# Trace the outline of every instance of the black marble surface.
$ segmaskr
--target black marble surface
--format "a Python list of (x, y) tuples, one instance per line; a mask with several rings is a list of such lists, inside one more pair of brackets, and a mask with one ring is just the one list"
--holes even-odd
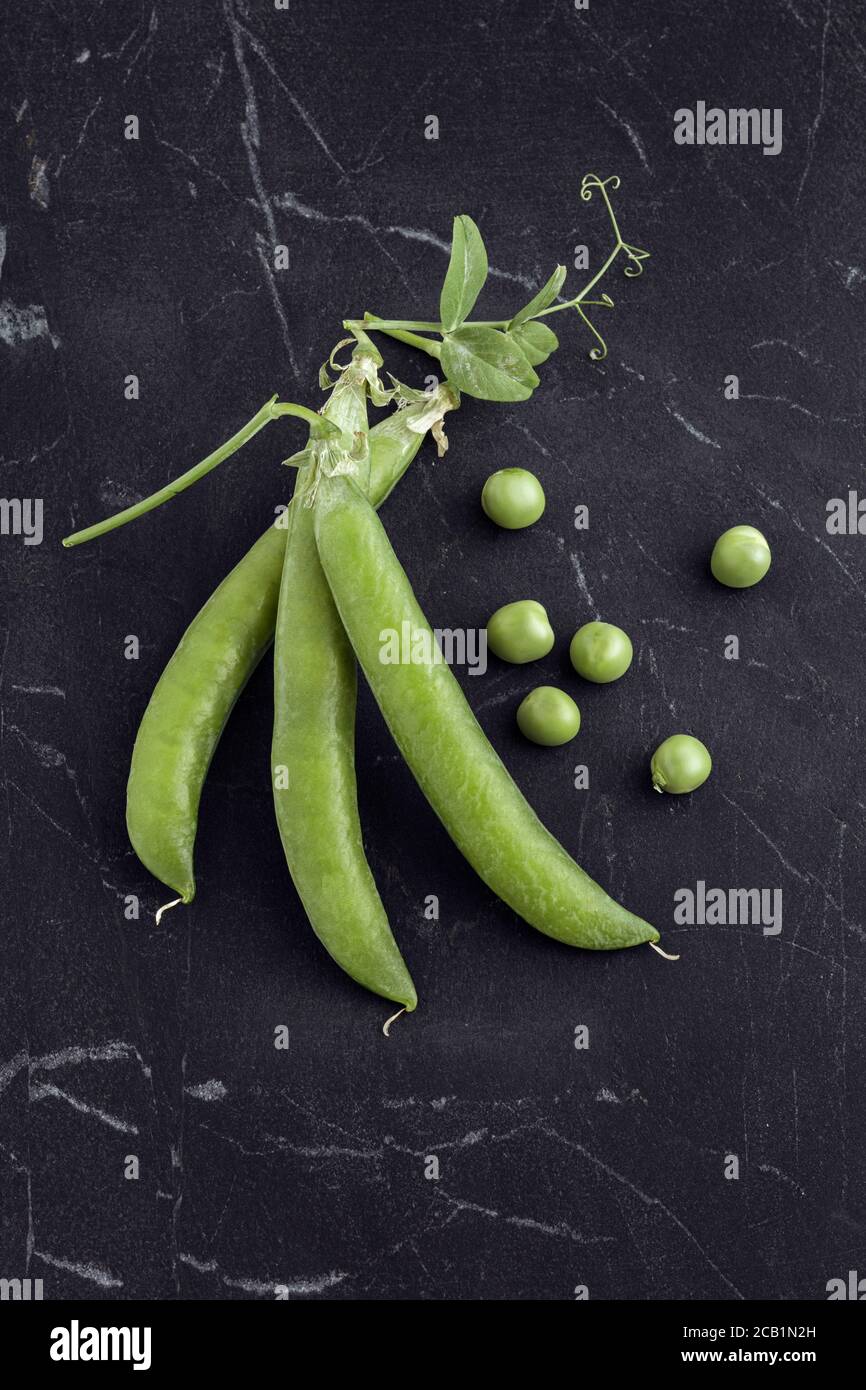
[[(2, 496), (45, 499), (43, 544), (2, 535), (3, 922), (0, 937), (0, 1275), (42, 1277), (47, 1298), (228, 1299), (290, 1297), (344, 1299), (569, 1299), (584, 1285), (592, 1299), (824, 1299), (827, 1281), (866, 1266), (863, 1166), (863, 645), (866, 638), (866, 538), (826, 533), (826, 500), (863, 485), (863, 128), (866, 33), (858, 0), (694, 0), (447, 4), (253, 3), (32, 3), (8, 10), (3, 49)], [(546, 823), (609, 890), (659, 925), (676, 965), (645, 951), (574, 954), (524, 927), (472, 875), (423, 801), (365, 690), (360, 704), (359, 781), (370, 859), (423, 1002), (384, 1039), (385, 1005), (342, 977), (311, 935), (284, 868), (269, 791), (270, 664), (262, 663), (226, 729), (202, 800), (195, 905), (152, 922), (165, 891), (137, 864), (124, 832), (124, 787), (133, 735), (153, 685), (187, 622), (282, 500), (297, 427), (273, 425), (234, 462), (169, 507), (85, 549), (62, 551), (60, 536), (158, 488), (234, 431), (273, 392), (319, 405), (316, 374), (349, 313), (434, 316), (454, 212), (468, 211), (483, 228), (493, 269), (482, 316), (509, 313), (583, 242), (596, 268), (610, 243), (601, 203), (579, 201), (579, 178), (589, 169), (623, 178), (615, 201), (625, 235), (653, 253), (640, 281), (610, 277), (606, 362), (588, 361), (589, 337), (572, 314), (531, 402), (510, 406), (464, 401), (442, 463), (428, 445), (382, 515), (434, 626), (480, 626), (501, 602), (531, 595), (547, 603), (559, 640), (552, 656), (531, 671), (492, 665), (465, 687), (485, 727)], [(698, 102), (783, 109), (783, 150), (675, 145), (673, 111)], [(782, 889), (784, 927), (674, 925), (674, 891), (697, 884)], [(622, 624), (636, 640), (633, 670), (609, 689), (581, 686), (566, 664), (572, 630), (596, 614)], [(503, 464), (531, 467), (549, 495), (544, 521), (522, 535), (495, 531), (477, 506), (482, 480)], [(560, 682), (579, 699), (585, 724), (573, 746), (545, 752), (519, 740), (513, 712), (526, 688)], [(751, 593), (722, 591), (706, 570), (715, 535), (742, 520), (764, 529), (775, 553), (771, 575)], [(655, 797), (646, 772), (653, 747), (676, 729), (703, 736), (716, 758), (713, 779), (692, 799)], [(422, 363), (396, 343), (387, 364), (420, 382)], [(273, 242), (290, 247), (290, 270), (268, 270)], [(573, 789), (574, 763), (589, 765), (590, 790)], [(589, 532), (573, 530), (576, 504), (590, 507)], [(424, 920), (425, 895), (439, 895), (441, 920)], [(129, 893), (141, 895), (141, 920), (123, 917)], [(140, 377), (140, 400), (124, 400), (126, 374)], [(123, 658), (127, 634), (140, 638), (140, 660)], [(739, 636), (740, 660), (723, 659), (727, 635)], [(128, 114), (140, 118), (138, 142), (122, 136)], [(278, 1024), (290, 1028), (289, 1051), (273, 1048)]]

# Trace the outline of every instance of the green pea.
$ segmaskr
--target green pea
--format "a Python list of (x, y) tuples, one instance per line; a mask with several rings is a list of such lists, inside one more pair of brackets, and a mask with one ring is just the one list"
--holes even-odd
[(628, 635), (618, 627), (601, 621), (593, 621), (582, 626), (575, 634), (570, 645), (570, 658), (575, 671), (584, 678), (595, 683), (609, 683), (619, 678), (628, 670), (633, 658), (633, 647)]
[(706, 781), (712, 770), (711, 756), (705, 745), (692, 735), (677, 734), (667, 738), (657, 749), (651, 761), (651, 770), (653, 785), (656, 791), (677, 794), (693, 792)]
[(738, 525), (724, 532), (715, 543), (711, 558), (711, 569), (715, 579), (727, 587), (744, 588), (757, 584), (767, 573), (771, 564), (771, 553), (767, 540), (756, 528), (748, 525)]
[(489, 647), (500, 659), (515, 664), (522, 664), (539, 659), (549, 653), (553, 646), (555, 638), (545, 608), (536, 600), (521, 600), (506, 605), (498, 609), (489, 620), (487, 626), (487, 638)]
[(522, 733), (531, 741), (542, 746), (559, 746), (568, 742), (575, 737), (580, 728), (581, 718), (578, 706), (568, 694), (554, 687), (540, 686), (531, 691), (520, 704), (517, 713), (517, 723)]
[(481, 497), (482, 506), (486, 515), (499, 526), (508, 529), (519, 529), (530, 526), (540, 518), (545, 509), (545, 495), (540, 482), (531, 472), (518, 468), (506, 468), (493, 473), (484, 484)]

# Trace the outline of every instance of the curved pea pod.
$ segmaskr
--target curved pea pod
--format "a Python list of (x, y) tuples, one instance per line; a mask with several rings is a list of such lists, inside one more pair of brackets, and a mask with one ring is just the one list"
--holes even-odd
[(291, 877), (317, 937), (340, 966), (363, 986), (412, 1010), (417, 1004), (416, 990), (395, 940), (365, 855), (357, 802), (354, 759), (357, 670), (354, 654), (343, 629), (316, 551), (311, 506), (292, 506), (291, 528), (285, 554), (274, 650), (274, 726), (272, 760), (275, 813)]
[(271, 757), (276, 819), (289, 871), (314, 932), (338, 964), (361, 985), (412, 1010), (418, 1002), (415, 988), (395, 940), (365, 855), (357, 801), (354, 757), (357, 666), (319, 561), (315, 542), (312, 504), (318, 467), (347, 467), (353, 443), (366, 440), (366, 378), (353, 361), (327, 405), (324, 413), (342, 428), (344, 442), (336, 457), (326, 444), (314, 463), (305, 465), (298, 476), (282, 573), (274, 647), (274, 725)]
[(195, 896), (193, 856), (201, 791), (213, 754), (234, 704), (273, 639), (280, 576), (286, 544), (286, 530), (271, 526), (220, 584), (187, 629), (152, 693), (136, 736), (127, 787), (126, 820), (130, 840), (140, 860), (153, 875), (174, 890), (186, 904)]
[[(188, 904), (195, 894), (193, 858), (201, 792), (215, 749), (235, 702), (273, 640), (287, 534), (286, 517), (282, 517), (265, 531), (209, 598), (188, 627), (158, 681), (139, 726), (133, 751), (127, 790), (126, 820), (131, 843), (143, 865)], [(459, 396), (445, 383), (427, 400), (393, 413), (370, 432), (370, 496), (376, 506), (385, 499), (417, 454), (428, 430), (438, 428), (445, 412), (458, 406)]]
[[(435, 639), (382, 525), (366, 498), (349, 477), (324, 479), (315, 506), (315, 533), (322, 564), (347, 634), (394, 739), (429, 802), (452, 839), (485, 883), (510, 907), (538, 930), (570, 945), (603, 951), (658, 940), (658, 932), (650, 925), (619, 905), (571, 859), (533, 812), (477, 722), (448, 664), (435, 658)], [(385, 630), (410, 633), (409, 651), (431, 653), (428, 660), (387, 664), (380, 659), (380, 634)]]

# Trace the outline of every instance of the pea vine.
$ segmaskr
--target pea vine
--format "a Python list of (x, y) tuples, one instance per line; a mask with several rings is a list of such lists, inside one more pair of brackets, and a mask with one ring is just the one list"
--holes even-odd
[(614, 246), (600, 267), (575, 297), (562, 300), (560, 294), (568, 272), (559, 264), (541, 290), (508, 320), (474, 321), (468, 318), (488, 277), (488, 258), (482, 235), (473, 220), (465, 214), (455, 217), (450, 258), (440, 297), (438, 322), (386, 319), (367, 312), (362, 320), (344, 320), (344, 327), (362, 345), (369, 343), (368, 331), (380, 331), (419, 349), (438, 360), (452, 386), (472, 397), (493, 401), (518, 401), (527, 399), (540, 382), (535, 369), (559, 347), (558, 337), (542, 319), (567, 310), (575, 310), (596, 341), (588, 354), (596, 363), (607, 357), (607, 343), (586, 312), (587, 308), (613, 309), (615, 301), (604, 291), (596, 298), (589, 297), (620, 256), (626, 257), (625, 274), (630, 279), (640, 275), (651, 253), (623, 239), (608, 191), (620, 188), (619, 175), (603, 179), (591, 172), (582, 178), (580, 198), (587, 203), (599, 191), (614, 235)]
[[(342, 326), (351, 336), (337, 344), (318, 375), (322, 390), (347, 388), (346, 369), (335, 357), (348, 343), (354, 345), (353, 357), (366, 378), (370, 399), (376, 407), (393, 401), (398, 410), (423, 398), (425, 393), (403, 385), (391, 376), (392, 388), (384, 387), (377, 373), (384, 360), (368, 333), (378, 331), (417, 348), (439, 361), (448, 384), (458, 393), (489, 401), (512, 402), (528, 399), (540, 381), (535, 370), (560, 346), (556, 335), (543, 319), (573, 309), (595, 339), (588, 356), (597, 363), (607, 358), (607, 342), (586, 312), (588, 308), (613, 309), (614, 301), (606, 291), (590, 297), (620, 256), (625, 258), (625, 277), (639, 277), (651, 253), (623, 239), (608, 190), (618, 191), (621, 181), (617, 174), (604, 179), (591, 172), (582, 178), (579, 197), (587, 203), (599, 192), (614, 236), (614, 245), (597, 271), (574, 297), (563, 299), (560, 294), (566, 278), (566, 267), (558, 264), (544, 286), (509, 319), (480, 321), (468, 318), (488, 278), (488, 258), (482, 235), (472, 218), (464, 214), (455, 217), (449, 263), (440, 294), (438, 322), (388, 319), (367, 312), (362, 319), (346, 319)], [(351, 449), (352, 441), (340, 441), (341, 431), (320, 414), (302, 405), (279, 401), (275, 395), (240, 430), (195, 466), (157, 492), (117, 514), (63, 539), (64, 546), (74, 546), (95, 538), (140, 517), (188, 488), (233, 454), (269, 422), (287, 415), (301, 418), (310, 428), (310, 444), (284, 462), (297, 467), (324, 453)], [(447, 446), (438, 416), (434, 432), (441, 453)]]

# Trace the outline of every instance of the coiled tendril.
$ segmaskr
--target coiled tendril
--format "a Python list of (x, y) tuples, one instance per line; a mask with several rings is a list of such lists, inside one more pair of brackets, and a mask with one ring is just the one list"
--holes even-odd
[(591, 348), (589, 355), (593, 361), (603, 361), (608, 352), (606, 341), (584, 311), (583, 304), (606, 308), (614, 308), (613, 300), (605, 292), (599, 300), (587, 299), (588, 295), (622, 252), (628, 260), (623, 273), (629, 278), (635, 278), (643, 273), (643, 262), (649, 258), (650, 252), (624, 241), (608, 194), (608, 188), (616, 191), (622, 182), (617, 174), (602, 180), (595, 172), (584, 175), (581, 183), (580, 196), (583, 201), (590, 201), (596, 189), (600, 192), (616, 239), (614, 247), (598, 272), (572, 302), (584, 323), (596, 340), (596, 345)]

